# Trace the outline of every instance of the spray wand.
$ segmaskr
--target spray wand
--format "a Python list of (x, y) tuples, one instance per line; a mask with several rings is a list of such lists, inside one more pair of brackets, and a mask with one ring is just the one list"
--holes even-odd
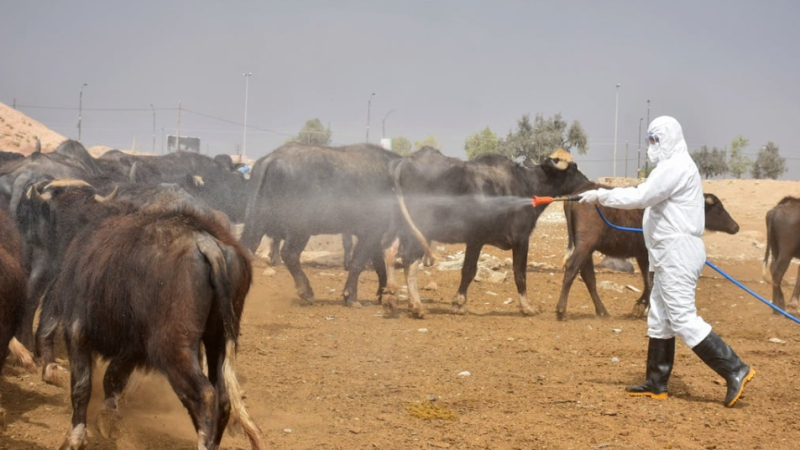
[(556, 201), (563, 202), (579, 201), (581, 199), (581, 195), (571, 195), (573, 196), (561, 197), (553, 197), (545, 196), (541, 197), (537, 196), (533, 196), (531, 202), (534, 208), (535, 207), (546, 205)]

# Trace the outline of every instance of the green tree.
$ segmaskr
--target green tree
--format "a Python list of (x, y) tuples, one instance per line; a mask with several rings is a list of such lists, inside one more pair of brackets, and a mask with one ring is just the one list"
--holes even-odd
[(538, 160), (542, 157), (549, 155), (559, 149), (571, 150), (576, 148), (579, 154), (585, 154), (588, 149), (588, 139), (585, 131), (577, 120), (570, 125), (562, 117), (560, 113), (550, 117), (545, 117), (540, 114), (536, 114), (532, 124), (528, 114), (523, 115), (518, 121), (516, 130), (509, 131), (508, 136), (500, 143), (500, 152), (512, 158), (526, 157), (532, 160)]
[(331, 142), (332, 132), (331, 127), (325, 128), (322, 123), (318, 118), (306, 120), (304, 127), (299, 131), (298, 135), (287, 140), (287, 143), (292, 142), (314, 145), (328, 146)]
[(706, 179), (727, 173), (728, 169), (726, 158), (726, 152), (715, 147), (710, 151), (707, 146), (703, 145), (701, 149), (691, 153), (691, 156), (697, 166), (699, 171)]
[(421, 141), (415, 141), (414, 146), (415, 150), (419, 150), (423, 147), (428, 146), (436, 149), (441, 150), (441, 148), (436, 139), (434, 135), (431, 134)]
[(742, 175), (750, 169), (753, 164), (749, 157), (742, 154), (744, 148), (749, 144), (749, 140), (740, 134), (739, 136), (734, 139), (731, 144), (731, 152), (729, 164), (729, 168), (730, 172), (735, 178), (740, 179)]
[(756, 160), (752, 167), (751, 173), (754, 179), (765, 179), (767, 178), (776, 179), (786, 172), (785, 159), (779, 155), (779, 147), (770, 140), (759, 152)]
[(500, 141), (495, 133), (487, 126), (487, 127), (480, 132), (470, 135), (465, 142), (465, 149), (468, 159), (471, 160), (483, 154), (488, 154), (497, 153), (498, 151)]
[(412, 144), (410, 140), (403, 136), (399, 136), (392, 139), (392, 151), (402, 156), (407, 156), (411, 154), (412, 150)]

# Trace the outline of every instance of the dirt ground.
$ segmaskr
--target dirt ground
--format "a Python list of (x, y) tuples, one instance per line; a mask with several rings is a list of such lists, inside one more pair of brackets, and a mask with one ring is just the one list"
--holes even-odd
[[(697, 304), (701, 314), (758, 374), (734, 409), (722, 407), (726, 384), (679, 342), (668, 401), (626, 397), (624, 386), (642, 381), (647, 345), (645, 321), (628, 316), (639, 294), (629, 289), (599, 291), (612, 317), (596, 318), (586, 288), (578, 281), (571, 290), (567, 321), (558, 322), (554, 313), (563, 274), (560, 266), (566, 244), (563, 214), (555, 204), (544, 214), (531, 240), (528, 294), (543, 310), (538, 316), (524, 317), (519, 313), (510, 267), (500, 267), (510, 275), (503, 283), (474, 282), (469, 291), (468, 316), (449, 315), (450, 300), (458, 285), (459, 272), (426, 268), (419, 286), (437, 285), (423, 292), (426, 319), (384, 318), (382, 308), (373, 301), (378, 281), (374, 273), (363, 273), (359, 290), (364, 308), (344, 308), (340, 296), (346, 273), (335, 263), (340, 254), (305, 265), (318, 299), (314, 306), (300, 306), (286, 267), (269, 268), (263, 260), (256, 260), (256, 276), (244, 315), (237, 369), (245, 389), (248, 408), (264, 430), (271, 449), (592, 449), (611, 448), (673, 449), (792, 449), (800, 438), (800, 388), (793, 383), (800, 363), (800, 328), (708, 269), (699, 283)], [(772, 291), (761, 280), (761, 260), (764, 254), (764, 214), (786, 194), (800, 195), (800, 182), (728, 181), (706, 182), (706, 191), (717, 194), (743, 229), (736, 235), (706, 234), (708, 259), (769, 299)], [(100, 369), (96, 370), (90, 418), (89, 449), (191, 449), (197, 445), (190, 419), (164, 379), (158, 375), (141, 376), (123, 400), (121, 433), (115, 441), (105, 440), (96, 431), (94, 418), (102, 401)], [(71, 410), (67, 389), (50, 386), (19, 368), (7, 364), (0, 385), (8, 428), (0, 436), (0, 449), (56, 448), (69, 428)], [(600, 273), (597, 281), (642, 288), (640, 274)], [(338, 237), (316, 238), (313, 250), (341, 252)], [(464, 249), (461, 245), (438, 246), (437, 263)], [(249, 448), (241, 434), (223, 439), (224, 448)], [(511, 253), (487, 247), (484, 251), (504, 261)], [(797, 264), (787, 273), (794, 284)]]

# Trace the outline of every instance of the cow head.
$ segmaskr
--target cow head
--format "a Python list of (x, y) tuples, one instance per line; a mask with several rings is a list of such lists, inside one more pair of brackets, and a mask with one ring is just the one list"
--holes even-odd
[(563, 149), (559, 149), (548, 157), (542, 159), (536, 168), (541, 168), (547, 178), (544, 183), (548, 189), (540, 192), (555, 195), (564, 195), (573, 192), (588, 182), (588, 178), (579, 170), (571, 155)]
[(730, 215), (721, 202), (718, 197), (713, 194), (704, 194), (705, 218), (705, 228), (712, 231), (719, 231), (731, 234), (736, 234), (739, 230), (739, 225)]

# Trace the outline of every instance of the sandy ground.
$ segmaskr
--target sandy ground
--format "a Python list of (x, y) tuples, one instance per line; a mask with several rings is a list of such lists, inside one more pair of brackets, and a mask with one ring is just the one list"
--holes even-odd
[[(792, 449), (800, 438), (800, 423), (794, 415), (800, 406), (800, 387), (793, 385), (800, 359), (800, 328), (709, 270), (699, 283), (697, 304), (701, 314), (758, 373), (735, 409), (722, 407), (725, 383), (679, 342), (668, 401), (625, 397), (624, 386), (642, 381), (647, 343), (645, 322), (628, 316), (638, 294), (630, 289), (599, 291), (612, 317), (596, 318), (586, 289), (580, 281), (573, 286), (566, 321), (558, 322), (554, 313), (563, 274), (560, 268), (566, 241), (562, 212), (553, 204), (531, 237), (528, 295), (544, 312), (531, 318), (519, 315), (512, 274), (502, 283), (475, 282), (470, 288), (467, 316), (449, 315), (449, 302), (458, 285), (459, 272), (428, 268), (421, 276), (420, 286), (437, 285), (423, 292), (426, 319), (384, 318), (382, 308), (373, 302), (378, 280), (374, 273), (363, 273), (360, 288), (363, 308), (344, 308), (340, 299), (345, 273), (336, 263), (341, 251), (338, 237), (316, 238), (313, 251), (335, 253), (305, 266), (319, 299), (314, 306), (300, 306), (286, 267), (269, 268), (263, 260), (256, 260), (256, 276), (244, 315), (237, 370), (246, 390), (248, 408), (265, 431), (271, 449), (600, 449), (604, 448), (679, 449)], [(717, 193), (742, 228), (738, 235), (706, 234), (709, 259), (769, 299), (772, 291), (761, 280), (765, 212), (786, 194), (800, 195), (800, 182), (708, 181), (705, 191)], [(99, 367), (96, 373), (90, 415), (90, 449), (196, 449), (191, 421), (161, 375), (144, 375), (137, 387), (129, 391), (121, 407), (123, 419), (120, 435), (115, 441), (105, 440), (96, 431), (94, 417), (102, 401)], [(8, 427), (0, 436), (0, 449), (56, 448), (69, 428), (71, 410), (67, 390), (43, 384), (39, 378), (7, 364), (0, 385)], [(641, 288), (640, 274), (599, 273), (597, 281)], [(242, 436), (225, 436), (224, 448), (249, 448)], [(464, 249), (461, 245), (440, 246), (437, 262)], [(488, 247), (484, 251), (504, 261), (511, 254)], [(798, 273), (795, 263), (787, 274), (793, 284)]]
[(41, 142), (42, 150), (46, 152), (54, 150), (66, 138), (48, 128), (44, 125), (8, 105), (0, 103), (0, 150), (11, 152), (17, 152), (27, 155), (35, 151), (37, 137)]

